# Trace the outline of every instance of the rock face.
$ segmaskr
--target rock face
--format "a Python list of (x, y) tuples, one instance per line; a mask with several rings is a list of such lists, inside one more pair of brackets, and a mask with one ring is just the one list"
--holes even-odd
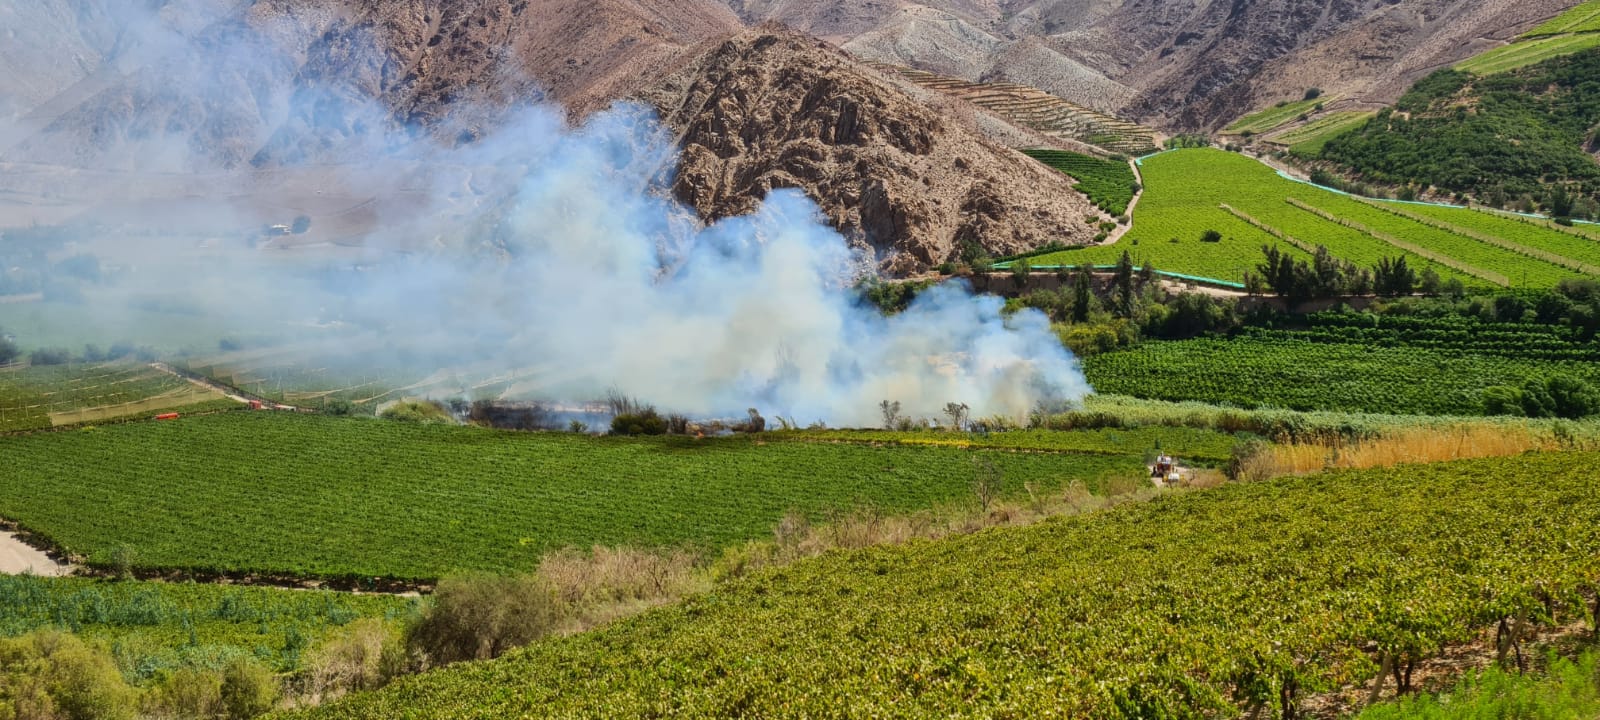
[(1466, 57), (1576, 2), (1572, 0), (1063, 0), (874, 2), (755, 0), (723, 0), (748, 22), (774, 20), (835, 41), (863, 59), (899, 64), (976, 81), (1009, 81), (1035, 86), (1077, 103), (1172, 130), (1214, 130), (1248, 111), (1288, 98), (1298, 99), (1308, 87), (1319, 87), (1362, 102), (1388, 103), (1425, 71)]
[(1071, 244), (1087, 242), (1094, 231), (1083, 219), (1095, 211), (1061, 176), (1017, 153), (982, 140), (964, 124), (936, 112), (834, 47), (803, 36), (769, 27), (743, 33), (720, 44), (638, 96), (656, 107), (681, 137), (681, 164), (672, 191), (709, 220), (747, 213), (774, 188), (799, 188), (817, 202), (839, 231), (860, 249), (872, 251), (885, 271), (918, 271), (956, 257), (970, 241), (995, 254), (1023, 251), (1053, 241)]

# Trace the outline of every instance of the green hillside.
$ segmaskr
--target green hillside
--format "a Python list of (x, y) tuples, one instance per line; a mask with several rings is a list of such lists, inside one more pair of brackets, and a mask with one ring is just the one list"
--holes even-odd
[(1583, 592), (1600, 581), (1600, 502), (1587, 475), (1570, 471), (1600, 462), (1600, 454), (1550, 454), (1285, 479), (1172, 496), (1105, 512), (939, 541), (837, 553), (723, 584), (707, 594), (590, 633), (539, 643), (495, 661), (456, 666), (301, 715), (314, 718), (680, 717), (838, 717), (916, 718), (939, 717), (1185, 718), (1249, 716), (1280, 717), (1310, 694), (1368, 680), (1386, 654), (1405, 667), (1527, 608), (1544, 622), (1588, 617)]
[(1442, 70), (1422, 80), (1398, 101), (1394, 109), (1382, 112), (1360, 128), (1327, 141), (1320, 158), (1344, 165), (1364, 178), (1387, 185), (1408, 185), (1470, 195), (1495, 207), (1538, 208), (1551, 215), (1590, 218), (1600, 216), (1600, 165), (1591, 153), (1597, 151), (1595, 131), (1600, 122), (1600, 50), (1590, 50), (1487, 76), (1459, 70)]

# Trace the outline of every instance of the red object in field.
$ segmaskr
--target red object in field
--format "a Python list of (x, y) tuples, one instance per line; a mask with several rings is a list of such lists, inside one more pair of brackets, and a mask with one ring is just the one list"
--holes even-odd
[(249, 402), (251, 410), (261, 410), (263, 406), (262, 402), (258, 400), (253, 400)]
[(154, 417), (157, 420), (169, 420), (176, 419), (180, 417), (179, 413), (163, 413), (165, 414), (160, 414)]

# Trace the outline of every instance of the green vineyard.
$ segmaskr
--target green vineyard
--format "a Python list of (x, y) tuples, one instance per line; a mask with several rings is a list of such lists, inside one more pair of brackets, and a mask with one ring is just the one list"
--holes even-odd
[(1126, 448), (1127, 454), (1019, 453), (951, 448), (767, 441), (744, 437), (720, 439), (593, 437), (569, 433), (522, 433), (271, 413), (233, 413), (170, 422), (11, 438), (0, 449), (6, 467), (14, 469), (0, 490), (0, 514), (95, 564), (108, 564), (116, 548), (133, 548), (138, 566), (204, 572), (254, 572), (357, 580), (376, 577), (426, 581), (456, 570), (528, 571), (550, 550), (599, 545), (716, 547), (769, 536), (776, 523), (791, 510), (815, 519), (862, 508), (897, 514), (971, 501), (975, 460), (989, 459), (1002, 474), (1002, 496), (1081, 482), (1094, 491), (1115, 478), (1142, 478), (1144, 448)]
[(1292, 102), (1287, 102), (1247, 115), (1226, 128), (1224, 132), (1236, 134), (1259, 134), (1271, 131), (1307, 113), (1314, 111), (1316, 107), (1334, 99), (1314, 98)]
[(143, 363), (120, 363), (0, 368), (0, 432), (36, 429), (146, 415), (173, 410), (198, 411), (235, 408), (239, 405), (208, 389), (196, 386), (182, 378)]
[[(1115, 244), (1058, 251), (1033, 258), (1033, 266), (1096, 264), (1114, 264), (1125, 250), (1141, 265), (1148, 263), (1160, 270), (1238, 282), (1262, 260), (1262, 245), (1281, 244), (1294, 257), (1307, 258), (1306, 250), (1280, 239), (1284, 234), (1309, 247), (1326, 246), (1334, 256), (1371, 268), (1381, 258), (1403, 255), (1418, 272), (1430, 267), (1442, 278), (1456, 278), (1470, 286), (1551, 287), (1562, 280), (1585, 275), (1574, 268), (1593, 262), (1595, 245), (1562, 230), (1466, 210), (1451, 217), (1450, 223), (1500, 242), (1493, 242), (1439, 227), (1433, 214), (1457, 211), (1396, 204), (1394, 212), (1348, 196), (1284, 178), (1266, 165), (1243, 155), (1210, 149), (1188, 149), (1164, 153), (1141, 161), (1145, 192), (1134, 214), (1132, 229)], [(1209, 229), (1220, 233), (1220, 242), (1202, 242), (1200, 238)], [(1511, 250), (1507, 245), (1522, 246), (1539, 252)], [(1415, 211), (1422, 219), (1404, 216)]]
[(1119, 216), (1125, 213), (1135, 194), (1134, 188), (1137, 182), (1134, 174), (1126, 162), (1110, 160), (1065, 151), (1042, 149), (1033, 149), (1022, 151), (1033, 158), (1078, 180), (1074, 188), (1083, 193), (1104, 212), (1113, 216)]
[(1587, 475), (1570, 471), (1600, 462), (1600, 454), (1548, 454), (1285, 479), (1185, 494), (1084, 516), (938, 541), (833, 554), (727, 583), (702, 596), (587, 634), (535, 644), (495, 661), (451, 667), (299, 716), (316, 718), (670, 717), (830, 717), (844, 707), (861, 717), (1145, 718), (1294, 717), (1313, 694), (1369, 681), (1384, 666), (1406, 668), (1514, 617), (1545, 625), (1589, 618), (1588, 596), (1600, 582), (1600, 502)]
[[(1234, 339), (1202, 339), (1144, 344), (1137, 348), (1084, 358), (1084, 371), (1098, 392), (1169, 401), (1197, 401), (1245, 408), (1272, 407), (1288, 409), (1434, 415), (1482, 415), (1484, 389), (1496, 386), (1522, 386), (1527, 380), (1563, 376), (1600, 385), (1600, 365), (1588, 359), (1536, 360), (1517, 352), (1515, 343), (1525, 336), (1512, 333), (1461, 340), (1461, 333), (1446, 332), (1437, 349), (1407, 346), (1384, 346), (1382, 330), (1366, 336), (1358, 327), (1297, 332), (1262, 331)], [(1589, 357), (1593, 347), (1573, 348), (1554, 339), (1542, 351), (1559, 356)], [(1501, 349), (1498, 355), (1474, 355), (1463, 352), (1489, 343)], [(1346, 340), (1329, 343), (1327, 336), (1336, 334)]]

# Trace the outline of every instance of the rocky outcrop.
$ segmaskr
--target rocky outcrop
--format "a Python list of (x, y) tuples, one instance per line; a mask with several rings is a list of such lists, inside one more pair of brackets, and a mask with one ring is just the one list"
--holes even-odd
[(922, 270), (958, 256), (964, 243), (976, 243), (992, 254), (1018, 252), (1051, 242), (1084, 243), (1094, 233), (1083, 217), (1095, 211), (1064, 177), (1019, 154), (981, 139), (972, 129), (939, 114), (838, 49), (813, 39), (773, 28), (761, 28), (727, 40), (638, 96), (655, 106), (679, 135), (682, 153), (673, 193), (709, 220), (747, 213), (774, 188), (798, 188), (818, 203), (833, 225), (861, 250), (871, 252), (883, 269), (894, 274)]

